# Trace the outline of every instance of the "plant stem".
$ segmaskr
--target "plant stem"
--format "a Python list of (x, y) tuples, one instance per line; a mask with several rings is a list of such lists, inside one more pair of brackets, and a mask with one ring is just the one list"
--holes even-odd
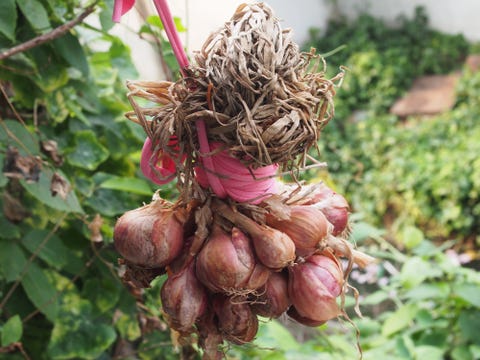
[(19, 53), (24, 52), (38, 46), (62, 36), (74, 27), (80, 23), (89, 15), (95, 10), (98, 0), (89, 6), (85, 8), (83, 12), (76, 18), (60, 26), (45, 34), (43, 34), (27, 41), (11, 48), (1, 53), (0, 54), (0, 61)]

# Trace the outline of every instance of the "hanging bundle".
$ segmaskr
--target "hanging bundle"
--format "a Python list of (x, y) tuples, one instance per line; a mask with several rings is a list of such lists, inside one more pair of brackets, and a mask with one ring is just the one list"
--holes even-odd
[[(129, 98), (134, 109), (127, 117), (142, 125), (147, 135), (143, 149), (141, 166), (145, 175), (160, 185), (176, 178), (180, 196), (174, 204), (155, 196), (152, 203), (126, 213), (118, 221), (114, 231), (115, 246), (130, 269), (129, 276), (151, 274), (151, 278), (139, 279), (136, 283), (147, 285), (152, 278), (166, 272), (167, 278), (161, 293), (165, 315), (170, 325), (186, 341), (197, 339), (206, 359), (222, 358), (221, 346), (224, 340), (237, 344), (253, 341), (258, 327), (257, 316), (278, 317), (284, 314), (306, 326), (316, 326), (345, 313), (342, 306), (349, 272), (354, 263), (365, 267), (373, 258), (356, 250), (347, 240), (349, 207), (345, 199), (324, 184), (288, 185), (277, 181), (277, 170), (297, 172), (305, 167), (310, 149), (316, 147), (322, 129), (332, 117), (336, 82), (342, 78), (343, 72), (331, 79), (325, 78), (325, 61), (313, 51), (303, 54), (293, 41), (290, 30), (281, 28), (279, 21), (265, 3), (241, 5), (221, 29), (211, 34), (190, 65), (181, 49), (165, 1), (155, 0), (156, 4), (182, 69), (183, 78), (176, 82), (129, 82)], [(154, 106), (142, 107), (135, 100), (139, 97), (148, 100)], [(341, 265), (340, 258), (347, 259), (347, 267)]]

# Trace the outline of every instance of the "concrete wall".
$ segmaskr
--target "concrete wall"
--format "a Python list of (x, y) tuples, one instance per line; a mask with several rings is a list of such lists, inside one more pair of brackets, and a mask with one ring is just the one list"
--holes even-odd
[[(276, 14), (283, 22), (284, 27), (289, 27), (293, 29), (295, 41), (300, 44), (307, 40), (309, 28), (314, 27), (324, 29), (331, 14), (337, 10), (353, 18), (361, 11), (366, 11), (377, 17), (393, 22), (401, 13), (411, 18), (417, 5), (425, 6), (432, 27), (448, 33), (463, 33), (469, 40), (480, 41), (480, 0), (294, 0), (267, 0), (268, 4), (273, 8)], [(239, 5), (250, 0), (169, 0), (172, 14), (181, 18), (188, 31), (180, 37), (190, 52), (200, 49), (205, 40), (211, 32), (221, 27), (223, 23), (229, 19)], [(128, 29), (137, 30), (147, 14), (156, 12), (150, 0), (138, 0), (134, 10), (123, 17), (121, 25), (117, 25), (115, 32), (122, 35), (124, 39), (135, 51), (135, 61), (140, 73), (141, 78), (150, 80), (161, 79), (163, 75), (159, 72), (158, 59), (153, 50)]]

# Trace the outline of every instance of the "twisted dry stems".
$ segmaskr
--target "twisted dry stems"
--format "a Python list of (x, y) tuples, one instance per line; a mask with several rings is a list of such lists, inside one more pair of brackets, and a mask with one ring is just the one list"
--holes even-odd
[[(313, 52), (302, 54), (292, 39), (290, 30), (283, 30), (267, 4), (241, 5), (231, 19), (220, 29), (209, 37), (196, 57), (196, 64), (185, 70), (186, 76), (178, 82), (128, 82), (129, 95), (134, 111), (127, 114), (129, 118), (141, 124), (154, 144), (154, 152), (162, 151), (177, 160), (180, 154), (187, 155), (186, 162), (177, 161), (177, 176), (182, 187), (188, 188), (193, 177), (193, 165), (201, 157), (194, 120), (203, 119), (207, 126), (209, 142), (222, 142), (232, 155), (253, 168), (279, 163), (284, 171), (299, 170), (305, 166), (309, 148), (317, 146), (321, 130), (333, 116), (334, 84), (342, 79), (343, 71), (332, 79), (325, 79), (325, 61)], [(140, 106), (136, 101), (139, 97), (150, 102), (150, 106)], [(173, 135), (178, 139), (178, 146), (173, 147), (168, 143)]]

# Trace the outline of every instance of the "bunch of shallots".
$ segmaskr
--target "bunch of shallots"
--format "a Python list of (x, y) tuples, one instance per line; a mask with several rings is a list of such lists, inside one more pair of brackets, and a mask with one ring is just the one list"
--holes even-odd
[(346, 258), (350, 266), (354, 261), (363, 267), (372, 258), (353, 249), (343, 236), (347, 232), (348, 205), (344, 198), (322, 183), (301, 188), (284, 185), (282, 191), (254, 207), (243, 207), (212, 197), (202, 204), (193, 202), (185, 206), (175, 205), (159, 198), (140, 208), (129, 211), (119, 218), (114, 230), (115, 246), (130, 269), (152, 269), (155, 276), (166, 271), (167, 277), (161, 291), (163, 311), (170, 326), (184, 339), (192, 339), (196, 333), (199, 345), (204, 351), (204, 359), (217, 359), (222, 357), (221, 346), (224, 340), (236, 344), (248, 343), (254, 339), (258, 328), (258, 316), (275, 319), (283, 314), (306, 326), (317, 326), (342, 314), (341, 302), (346, 286), (346, 274), (349, 268), (343, 269), (339, 257)]
[[(317, 326), (344, 313), (342, 307), (348, 274), (354, 262), (363, 267), (372, 258), (352, 248), (346, 240), (349, 208), (345, 199), (322, 183), (307, 186), (274, 184), (276, 168), (295, 172), (303, 169), (311, 148), (315, 148), (321, 131), (334, 115), (333, 100), (336, 82), (342, 79), (343, 71), (330, 80), (325, 77), (325, 62), (313, 51), (303, 54), (293, 40), (291, 31), (283, 28), (271, 8), (263, 2), (239, 6), (230, 20), (210, 36), (196, 56), (196, 64), (188, 65), (182, 56), (178, 56), (184, 78), (177, 82), (149, 82), (129, 83), (129, 98), (135, 110), (126, 116), (143, 126), (148, 137), (142, 152), (142, 168), (146, 176), (160, 185), (176, 177), (181, 196), (175, 204), (156, 198), (149, 204), (126, 213), (118, 220), (114, 232), (115, 245), (127, 267), (125, 280), (144, 287), (159, 274), (167, 274), (161, 293), (163, 312), (169, 324), (185, 342), (197, 341), (206, 359), (222, 358), (221, 345), (226, 341), (236, 344), (248, 343), (254, 339), (258, 328), (258, 316), (274, 319), (283, 315), (307, 326)], [(138, 96), (154, 106), (145, 108), (134, 101)], [(182, 47), (172, 35), (177, 54)], [(165, 10), (165, 2), (158, 0), (158, 7)], [(340, 261), (342, 257), (347, 260), (345, 269)]]

